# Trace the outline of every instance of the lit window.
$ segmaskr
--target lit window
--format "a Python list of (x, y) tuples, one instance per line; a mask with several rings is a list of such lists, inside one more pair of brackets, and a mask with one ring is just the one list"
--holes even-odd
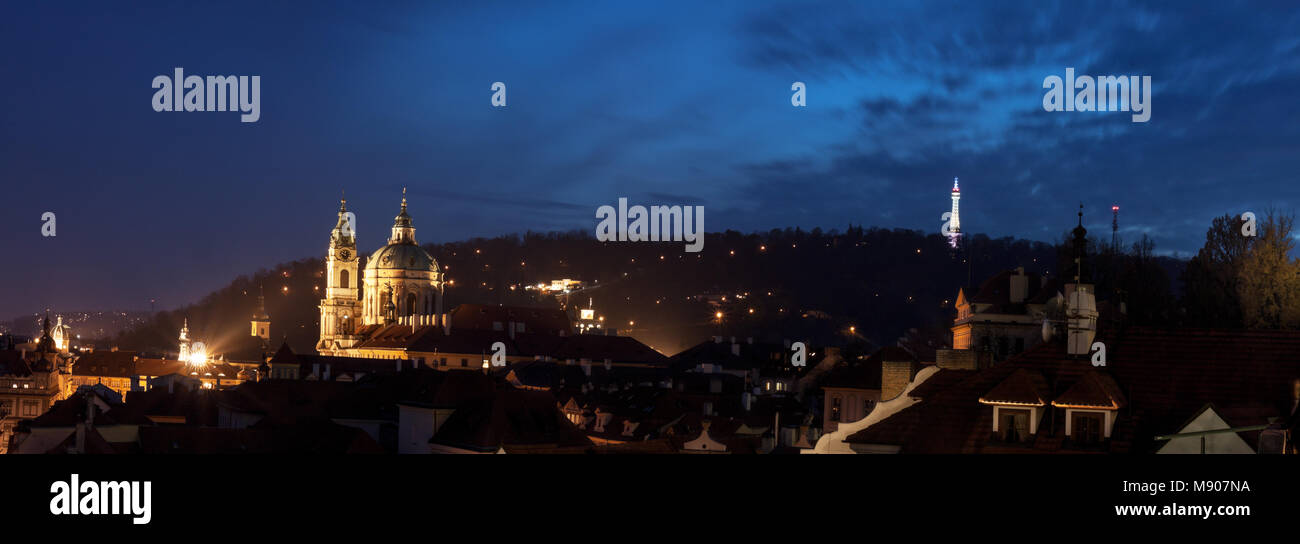
[(831, 417), (831, 421), (837, 422), (841, 420), (841, 399), (838, 397), (834, 397), (832, 400)]

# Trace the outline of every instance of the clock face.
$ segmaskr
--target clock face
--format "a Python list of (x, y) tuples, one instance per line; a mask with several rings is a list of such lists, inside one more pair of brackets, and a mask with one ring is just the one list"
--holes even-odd
[(346, 249), (344, 249), (340, 251), (338, 255), (341, 260), (348, 260), (350, 257), (350, 252)]

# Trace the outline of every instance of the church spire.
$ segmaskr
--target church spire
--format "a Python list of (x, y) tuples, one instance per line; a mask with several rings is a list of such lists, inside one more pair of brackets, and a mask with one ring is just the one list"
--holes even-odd
[(338, 217), (335, 228), (331, 232), (331, 243), (338, 246), (351, 247), (355, 245), (355, 226), (352, 219), (353, 215), (346, 209), (346, 199), (344, 194), (340, 201), (340, 207), (338, 213)]
[(56, 351), (54, 342), (50, 334), (51, 326), (47, 310), (43, 322), (43, 333), (37, 344), (37, 351), (43, 353), (52, 353)]
[(396, 217), (389, 242), (389, 244), (416, 244), (412, 220), (407, 210), (406, 188), (403, 189), (400, 212)]
[(1087, 231), (1082, 225), (1083, 205), (1084, 204), (1080, 203), (1078, 213), (1078, 224), (1072, 232), (1074, 237), (1073, 243), (1075, 271), (1074, 278), (1075, 283), (1086, 282), (1088, 278), (1084, 268), (1084, 260), (1086, 259)]
[(265, 306), (264, 290), (262, 285), (259, 284), (259, 294), (257, 300), (257, 305), (254, 314), (254, 320), (269, 320), (269, 317), (266, 311)]

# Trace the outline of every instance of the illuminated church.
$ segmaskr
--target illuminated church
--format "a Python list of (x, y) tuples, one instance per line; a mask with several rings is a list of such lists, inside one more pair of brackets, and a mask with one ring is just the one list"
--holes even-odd
[(443, 303), (443, 275), (436, 260), (416, 242), (412, 219), (408, 212), (404, 189), (400, 211), (396, 217), (387, 243), (372, 254), (366, 261), (363, 276), (358, 274), (361, 262), (357, 251), (356, 230), (346, 206), (346, 200), (341, 201), (337, 223), (331, 232), (326, 267), (326, 292), (320, 306), (320, 340), (315, 348), (323, 355), (342, 355), (365, 338), (357, 332), (370, 325), (407, 324), (414, 326), (440, 325)]

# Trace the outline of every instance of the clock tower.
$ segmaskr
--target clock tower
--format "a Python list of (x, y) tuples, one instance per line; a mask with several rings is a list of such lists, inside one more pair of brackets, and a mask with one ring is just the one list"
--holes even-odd
[(349, 348), (359, 340), (354, 334), (359, 325), (358, 321), (361, 313), (361, 302), (359, 298), (359, 259), (356, 249), (355, 215), (347, 211), (345, 198), (341, 202), (336, 225), (331, 232), (327, 261), (325, 298), (321, 300), (320, 339), (316, 349), (323, 354), (334, 354), (337, 350)]

